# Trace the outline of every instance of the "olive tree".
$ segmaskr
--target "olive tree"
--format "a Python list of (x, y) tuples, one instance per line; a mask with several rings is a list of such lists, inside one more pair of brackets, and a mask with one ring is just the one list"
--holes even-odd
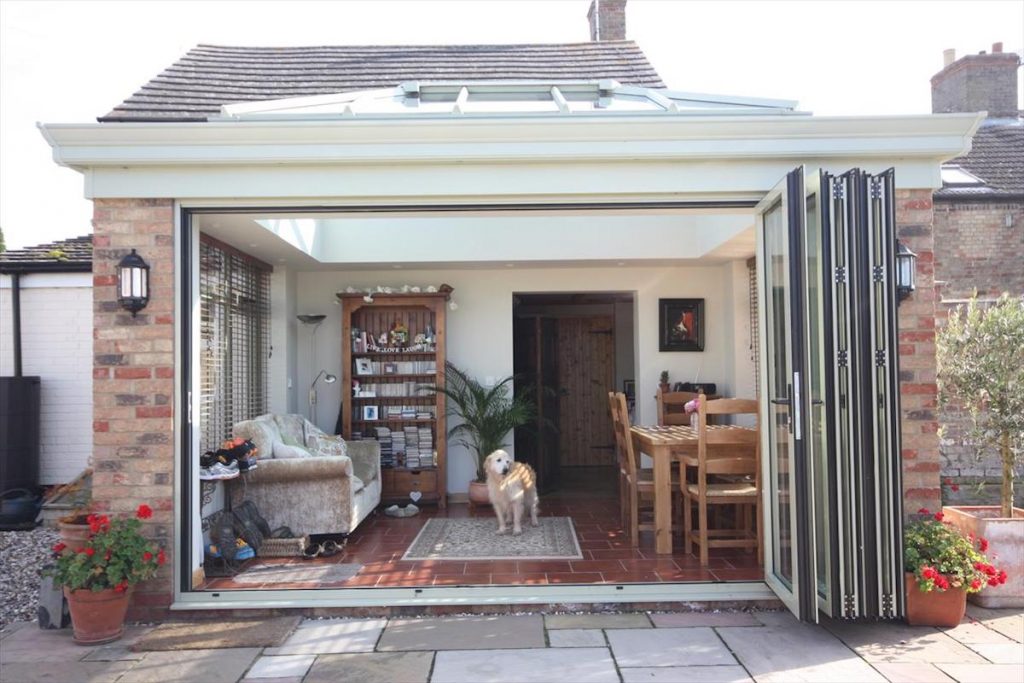
[(950, 312), (947, 322), (940, 330), (936, 342), (939, 395), (943, 404), (955, 403), (967, 410), (971, 418), (970, 437), (978, 449), (994, 448), (1000, 453), (1002, 467), (1001, 510), (1002, 517), (1012, 517), (1014, 466), (1024, 455), (1024, 298), (1004, 294), (991, 305), (979, 305), (976, 298)]

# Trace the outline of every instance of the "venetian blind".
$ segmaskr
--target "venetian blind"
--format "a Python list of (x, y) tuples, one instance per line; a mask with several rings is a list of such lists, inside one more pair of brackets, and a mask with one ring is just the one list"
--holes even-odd
[(250, 419), (267, 411), (268, 373), (270, 350), (270, 266), (204, 235), (200, 241), (200, 270), (199, 283), (201, 318), (200, 344), (201, 386), (199, 404), (201, 424), (201, 447), (203, 451), (215, 449), (221, 441), (230, 436), (232, 427), (237, 422)]

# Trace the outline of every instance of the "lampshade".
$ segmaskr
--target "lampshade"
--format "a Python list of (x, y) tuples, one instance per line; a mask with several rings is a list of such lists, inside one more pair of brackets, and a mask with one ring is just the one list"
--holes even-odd
[(133, 248), (130, 253), (124, 256), (119, 263), (117, 268), (118, 282), (118, 301), (122, 308), (131, 312), (133, 317), (141, 310), (147, 306), (149, 299), (149, 275), (150, 267)]

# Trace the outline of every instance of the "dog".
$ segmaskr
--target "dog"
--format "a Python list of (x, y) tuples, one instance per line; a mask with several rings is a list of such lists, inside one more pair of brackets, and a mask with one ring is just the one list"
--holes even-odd
[(505, 534), (507, 530), (506, 522), (511, 518), (513, 528), (512, 535), (520, 535), (522, 531), (521, 523), (525, 508), (529, 508), (532, 526), (538, 526), (538, 512), (539, 500), (536, 488), (536, 473), (529, 464), (514, 461), (508, 453), (503, 450), (496, 450), (485, 458), (484, 467), (486, 472), (489, 497), (496, 514), (498, 522), (497, 534)]

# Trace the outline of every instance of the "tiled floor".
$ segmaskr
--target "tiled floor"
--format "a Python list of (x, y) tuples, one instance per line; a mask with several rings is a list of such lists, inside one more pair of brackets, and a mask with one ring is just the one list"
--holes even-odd
[[(708, 568), (702, 568), (696, 556), (683, 553), (681, 539), (677, 537), (673, 556), (659, 556), (654, 551), (653, 534), (644, 532), (638, 549), (631, 547), (619, 523), (617, 498), (613, 495), (569, 491), (542, 497), (541, 516), (569, 516), (573, 519), (583, 556), (582, 560), (404, 561), (400, 559), (427, 520), (435, 515), (453, 518), (476, 516), (494, 517), (490, 507), (472, 511), (464, 504), (450, 505), (444, 512), (425, 505), (420, 514), (410, 518), (392, 518), (377, 512), (363, 522), (351, 536), (344, 552), (329, 558), (260, 560), (266, 563), (302, 564), (321, 563), (357, 563), (363, 566), (356, 576), (344, 582), (313, 584), (273, 584), (273, 588), (412, 587), (451, 585), (506, 585), (570, 583), (575, 584), (722, 581), (760, 580), (764, 574), (754, 554), (739, 550), (713, 550)], [(237, 582), (228, 577), (207, 580), (203, 588), (210, 590), (251, 590), (271, 586)]]

